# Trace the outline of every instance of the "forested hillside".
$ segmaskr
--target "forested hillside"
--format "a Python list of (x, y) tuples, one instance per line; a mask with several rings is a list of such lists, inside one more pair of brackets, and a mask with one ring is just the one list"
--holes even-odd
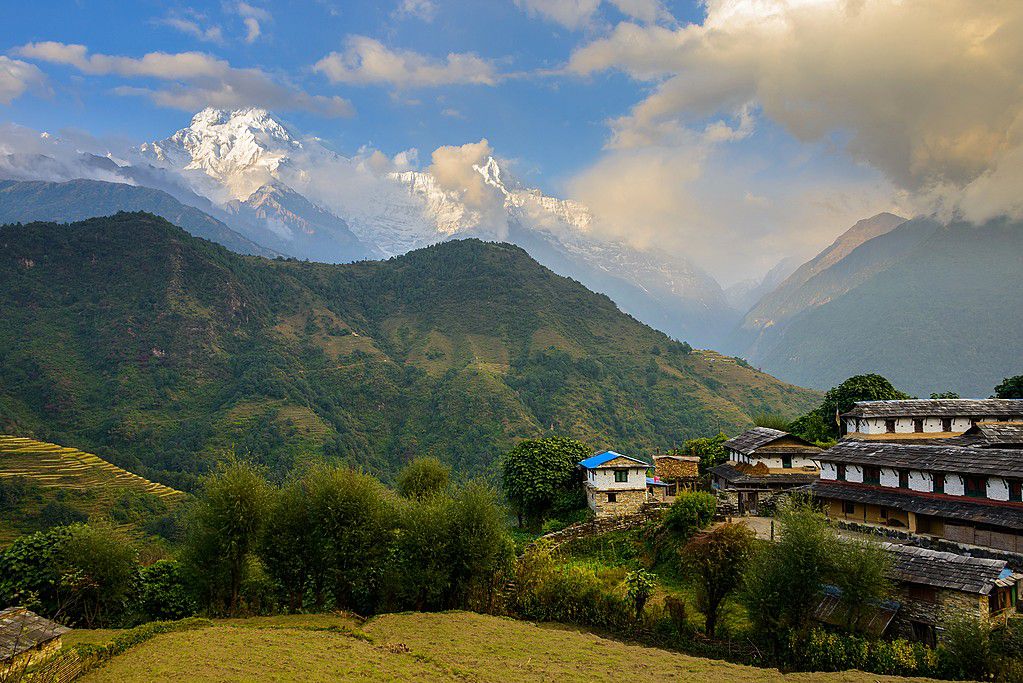
[(68, 225), (36, 224), (0, 230), (0, 431), (33, 436), (90, 450), (128, 469), (186, 490), (227, 448), (256, 459), (280, 477), (306, 459), (334, 458), (364, 466), (387, 479), (413, 454), (434, 453), (464, 474), (488, 473), (495, 458), (518, 438), (555, 433), (630, 452), (669, 447), (685, 438), (747, 427), (755, 413), (772, 412), (793, 416), (814, 406), (819, 396), (718, 356), (698, 353), (621, 313), (610, 300), (542, 267), (518, 247), (469, 240), (441, 244), (384, 262), (332, 265), (239, 256), (148, 214), (120, 214)]

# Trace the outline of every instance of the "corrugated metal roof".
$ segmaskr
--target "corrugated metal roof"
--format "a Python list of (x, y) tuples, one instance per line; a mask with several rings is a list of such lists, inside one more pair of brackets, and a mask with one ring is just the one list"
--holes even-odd
[(974, 418), (993, 417), (1012, 417), (1023, 418), (1023, 399), (907, 399), (903, 400), (869, 401), (857, 402), (851, 410), (843, 414), (842, 417), (871, 417), (886, 418), (909, 417), (970, 417)]
[(875, 442), (846, 440), (822, 452), (817, 459), (826, 462), (886, 466), (898, 469), (908, 469), (954, 473), (977, 474), (995, 476), (1023, 476), (1023, 457), (1018, 449), (980, 448), (931, 444)]
[(19, 654), (56, 638), (69, 631), (70, 629), (21, 607), (11, 607), (0, 611), (0, 662), (11, 659)]
[(633, 462), (641, 466), (648, 467), (649, 464), (641, 460), (628, 456), (623, 455), (613, 451), (608, 450), (594, 455), (579, 462), (581, 466), (588, 469), (592, 469), (600, 467), (608, 462), (617, 458), (624, 458)]

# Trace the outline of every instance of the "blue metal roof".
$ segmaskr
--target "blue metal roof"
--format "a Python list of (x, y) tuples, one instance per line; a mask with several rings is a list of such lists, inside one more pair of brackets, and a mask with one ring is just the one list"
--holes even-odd
[(619, 458), (625, 458), (645, 467), (650, 466), (646, 462), (608, 450), (594, 455), (579, 462), (582, 467), (589, 469), (597, 468), (614, 459)]
[(665, 482), (656, 480), (655, 478), (647, 477), (646, 482), (648, 486), (660, 486), (667, 487), (669, 483)]

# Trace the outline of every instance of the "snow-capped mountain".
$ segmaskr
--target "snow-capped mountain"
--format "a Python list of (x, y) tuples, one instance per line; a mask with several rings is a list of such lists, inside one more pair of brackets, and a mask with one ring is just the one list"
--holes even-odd
[(301, 136), (263, 109), (252, 108), (230, 111), (208, 108), (196, 114), (188, 126), (164, 139), (135, 147), (126, 161), (94, 156), (78, 176), (79, 161), (61, 166), (61, 175), (118, 181), (162, 189), (180, 201), (210, 214), (256, 243), (294, 257), (331, 262), (393, 256), (446, 239), (468, 237), (516, 242), (543, 264), (613, 298), (623, 310), (668, 333), (698, 345), (717, 344), (736, 319), (717, 281), (681, 255), (642, 251), (604, 236), (610, 234), (584, 204), (551, 196), (517, 182), (494, 156), (485, 157), (467, 169), (468, 188), (442, 181), (428, 170), (414, 170), (374, 157), (339, 155), (314, 137)]

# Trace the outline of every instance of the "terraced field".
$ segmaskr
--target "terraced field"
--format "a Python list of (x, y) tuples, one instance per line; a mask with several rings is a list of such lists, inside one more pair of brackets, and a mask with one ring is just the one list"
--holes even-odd
[[(107, 516), (126, 495), (156, 509), (169, 509), (184, 499), (185, 494), (169, 487), (150, 481), (107, 462), (96, 455), (71, 448), (21, 437), (0, 435), (0, 485), (4, 509), (0, 519), (0, 545), (7, 544), (19, 534), (38, 529), (53, 521), (69, 521), (76, 517)], [(132, 528), (133, 524), (125, 521), (122, 526)], [(123, 517), (132, 511), (126, 510)]]

